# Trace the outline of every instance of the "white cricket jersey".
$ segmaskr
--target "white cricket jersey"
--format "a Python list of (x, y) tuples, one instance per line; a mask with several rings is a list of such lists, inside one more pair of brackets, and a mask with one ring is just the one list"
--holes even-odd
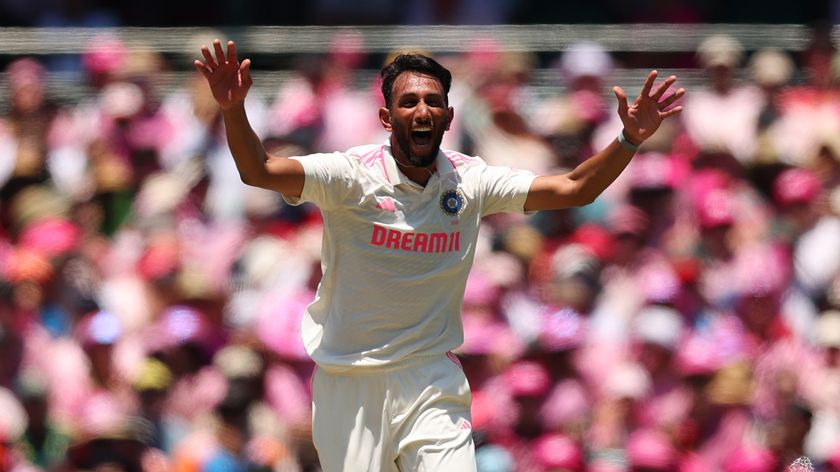
[(389, 144), (355, 147), (346, 152), (295, 157), (305, 168), (305, 181), (301, 198), (286, 200), (293, 205), (308, 201), (318, 205), (323, 215), (322, 277), (315, 299), (308, 307), (302, 323), (302, 335), (307, 351), (320, 367), (334, 371), (362, 368), (389, 367), (419, 356), (442, 354), (459, 346), (464, 341), (460, 312), (467, 276), (471, 268), (481, 217), (500, 212), (523, 212), (525, 199), (535, 176), (530, 172), (486, 165), (482, 159), (451, 151), (439, 151), (436, 170), (424, 188), (400, 173), (391, 154)]

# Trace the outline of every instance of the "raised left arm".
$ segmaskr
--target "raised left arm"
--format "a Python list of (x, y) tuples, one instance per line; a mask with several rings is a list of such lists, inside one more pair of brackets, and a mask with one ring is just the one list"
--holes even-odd
[(676, 80), (676, 76), (670, 76), (651, 93), (658, 72), (654, 70), (650, 72), (639, 95), (632, 104), (628, 104), (627, 97), (623, 90), (616, 86), (613, 90), (618, 100), (618, 113), (623, 125), (620, 137), (612, 141), (608, 146), (585, 161), (568, 173), (548, 176), (537, 176), (530, 189), (525, 204), (525, 211), (557, 209), (586, 205), (595, 200), (620, 174), (630, 162), (638, 146), (658, 129), (662, 121), (681, 112), (682, 106), (671, 106), (686, 93), (683, 87), (663, 99), (667, 91)]

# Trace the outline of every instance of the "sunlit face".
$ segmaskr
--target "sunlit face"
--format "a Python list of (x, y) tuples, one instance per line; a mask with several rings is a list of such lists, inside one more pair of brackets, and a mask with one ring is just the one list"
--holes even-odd
[(394, 82), (391, 107), (380, 109), (380, 118), (386, 130), (391, 132), (391, 144), (394, 155), (401, 163), (419, 167), (428, 167), (434, 163), (441, 144), (444, 132), (448, 130), (453, 116), (453, 109), (448, 107), (443, 85), (435, 77), (417, 72), (409, 71), (399, 75)]

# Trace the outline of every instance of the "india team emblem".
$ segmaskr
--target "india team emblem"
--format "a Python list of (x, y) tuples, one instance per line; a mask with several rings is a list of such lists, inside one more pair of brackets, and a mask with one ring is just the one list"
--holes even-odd
[(458, 215), (464, 210), (465, 204), (465, 200), (462, 193), (456, 189), (446, 190), (441, 196), (440, 203), (441, 208), (445, 214), (453, 216)]

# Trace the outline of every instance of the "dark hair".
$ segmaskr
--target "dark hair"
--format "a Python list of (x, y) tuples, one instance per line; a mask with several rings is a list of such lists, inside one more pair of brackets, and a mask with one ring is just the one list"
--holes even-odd
[(380, 76), (382, 80), (381, 87), (382, 93), (387, 107), (391, 107), (393, 85), (397, 77), (402, 73), (408, 71), (415, 71), (432, 76), (439, 80), (444, 90), (444, 97), (448, 104), (448, 93), (450, 89), (452, 77), (450, 71), (431, 58), (420, 54), (401, 54), (396, 56), (392, 62), (381, 69)]

